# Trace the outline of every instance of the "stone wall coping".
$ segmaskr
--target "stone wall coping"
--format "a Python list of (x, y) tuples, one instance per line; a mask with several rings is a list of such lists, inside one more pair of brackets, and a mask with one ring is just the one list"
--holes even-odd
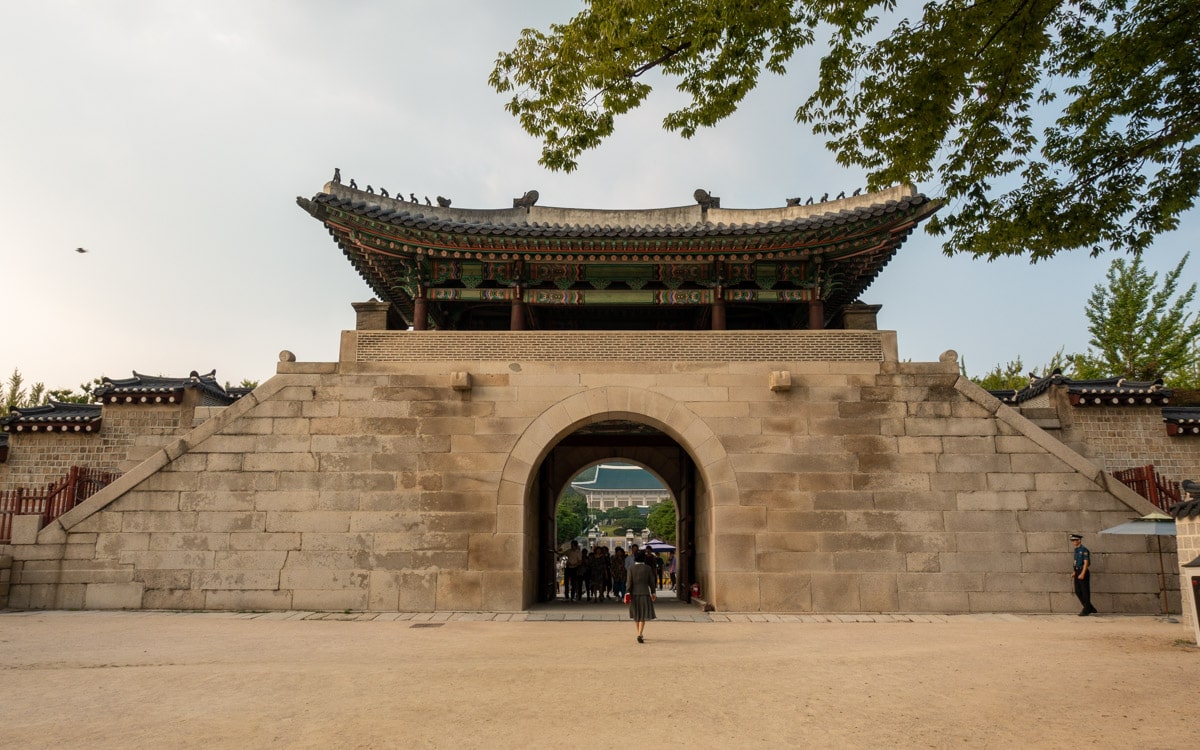
[(317, 375), (336, 374), (338, 367), (338, 363), (334, 362), (296, 362), (280, 361), (277, 365), (277, 374)]

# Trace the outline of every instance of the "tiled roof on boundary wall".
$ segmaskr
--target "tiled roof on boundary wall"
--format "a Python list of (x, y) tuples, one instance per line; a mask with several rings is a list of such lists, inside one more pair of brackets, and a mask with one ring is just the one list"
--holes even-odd
[(133, 377), (121, 379), (103, 378), (101, 386), (96, 389), (93, 395), (99, 401), (110, 403), (177, 403), (185, 390), (195, 388), (201, 390), (201, 405), (227, 405), (234, 402), (249, 390), (244, 388), (226, 389), (217, 381), (214, 370), (202, 375), (193, 370), (186, 378), (142, 375), (134, 370)]
[(1071, 404), (1077, 406), (1099, 405), (1104, 406), (1139, 405), (1166, 405), (1174, 393), (1165, 387), (1161, 379), (1154, 381), (1131, 381), (1124, 378), (1111, 378), (1095, 380), (1065, 380)]
[(7, 432), (80, 432), (89, 433), (98, 432), (101, 424), (101, 405), (94, 404), (65, 403), (51, 400), (47, 405), (24, 407), (14, 407), (7, 416), (0, 418), (0, 430)]
[(1200, 407), (1171, 407), (1162, 409), (1163, 419), (1167, 426), (1167, 434), (1171, 436), (1200, 436)]
[(1165, 387), (1162, 380), (1152, 381), (1132, 381), (1122, 377), (1084, 380), (1075, 380), (1056, 372), (1043, 378), (1033, 377), (1029, 385), (1019, 390), (995, 390), (989, 392), (1003, 402), (1012, 405), (1018, 405), (1034, 398), (1056, 385), (1064, 386), (1070, 398), (1070, 403), (1075, 406), (1166, 405), (1174, 394), (1170, 389)]

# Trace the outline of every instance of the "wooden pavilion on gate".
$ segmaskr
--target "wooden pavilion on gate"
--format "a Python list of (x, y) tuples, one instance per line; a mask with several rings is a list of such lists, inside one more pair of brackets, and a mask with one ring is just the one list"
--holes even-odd
[(469, 209), (419, 204), (342, 184), (338, 176), (312, 199), (296, 198), (299, 205), (322, 222), (378, 298), (391, 304), (389, 328), (461, 330), (634, 330), (874, 328), (874, 314), (853, 321), (854, 304), (918, 224), (941, 205), (906, 186), (814, 204), (760, 209), (722, 209), (719, 199), (697, 189), (694, 205), (646, 210), (573, 209), (537, 206), (537, 191), (530, 191), (509, 209)]

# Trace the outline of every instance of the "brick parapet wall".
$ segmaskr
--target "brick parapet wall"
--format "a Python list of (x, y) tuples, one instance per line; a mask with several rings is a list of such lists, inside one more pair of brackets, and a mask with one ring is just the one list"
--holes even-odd
[[(1087, 446), (1090, 456), (1101, 462), (1102, 468), (1110, 473), (1117, 470), (1153, 464), (1162, 476), (1176, 482), (1186, 479), (1200, 479), (1200, 438), (1167, 436), (1160, 406), (1128, 406), (1118, 407), (1098, 406), (1076, 407), (1066, 404), (1059, 407), (1063, 423), (1070, 425), (1065, 439), (1081, 442)], [(1062, 413), (1069, 408), (1069, 414)]]
[(442, 360), (456, 361), (479, 360), (593, 361), (597, 360), (646, 361), (880, 361), (887, 359), (887, 341), (890, 332), (831, 330), (827, 331), (629, 331), (525, 331), (521, 332), (427, 331), (361, 331), (345, 332), (354, 341), (349, 351), (343, 350), (343, 360), (370, 362)]
[(146, 452), (163, 446), (191, 427), (195, 396), (186, 395), (183, 404), (158, 405), (154, 404), (103, 404), (101, 428), (97, 433), (69, 432), (9, 432), (10, 449), (4, 472), (0, 474), (0, 488), (43, 487), (64, 477), (72, 465), (112, 472), (122, 472), (131, 455), (140, 459)]

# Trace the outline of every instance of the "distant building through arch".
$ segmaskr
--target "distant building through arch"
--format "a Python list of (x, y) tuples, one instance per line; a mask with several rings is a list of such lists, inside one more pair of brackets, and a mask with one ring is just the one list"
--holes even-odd
[(661, 502), (670, 500), (670, 494), (659, 480), (641, 466), (615, 462), (598, 464), (584, 471), (571, 482), (571, 488), (583, 495), (590, 509), (603, 510), (633, 506), (649, 508)]

